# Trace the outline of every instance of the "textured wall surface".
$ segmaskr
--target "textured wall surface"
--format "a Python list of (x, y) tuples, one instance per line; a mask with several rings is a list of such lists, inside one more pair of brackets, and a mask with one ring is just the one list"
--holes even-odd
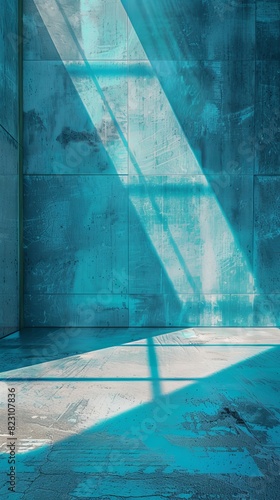
[(279, 266), (280, 244), (279, 146), (280, 132), (279, 96), (279, 36), (280, 14), (279, 2), (202, 0), (72, 0), (24, 0), (24, 130), (25, 326), (185, 326), (189, 325), (246, 326), (273, 326), (279, 324)]
[(18, 281), (18, 146), (18, 62), (17, 58), (18, 28), (18, 17), (17, 0), (4, 0), (1, 4), (0, 35), (1, 40), (0, 51), (0, 337), (12, 332), (18, 329), (18, 296), (19, 292)]

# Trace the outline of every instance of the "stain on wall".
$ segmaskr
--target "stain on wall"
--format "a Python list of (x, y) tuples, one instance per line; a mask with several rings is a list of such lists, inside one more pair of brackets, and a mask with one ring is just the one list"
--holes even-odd
[(220, 1), (124, 0), (59, 1), (25, 0), (24, 5), (24, 113), (25, 247), (25, 326), (189, 326), (266, 326), (279, 324), (279, 201), (279, 21), (279, 3), (248, 0), (241, 3)]

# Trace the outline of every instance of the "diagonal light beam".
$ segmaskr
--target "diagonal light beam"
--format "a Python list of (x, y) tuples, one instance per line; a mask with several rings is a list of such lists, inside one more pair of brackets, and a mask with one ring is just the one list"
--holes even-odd
[[(36, 0), (36, 5), (62, 60), (66, 57), (65, 52), (78, 55), (81, 61), (74, 63), (63, 61), (75, 87), (111, 158), (119, 174), (118, 158), (124, 156), (128, 151), (130, 166), (130, 198), (153, 246), (158, 255), (169, 278), (182, 302), (186, 300), (181, 293), (217, 293), (221, 282), (230, 281), (237, 268), (239, 273), (235, 281), (247, 293), (252, 293), (254, 280), (248, 263), (230, 229), (214, 194), (191, 149), (157, 78), (148, 76), (152, 84), (149, 95), (144, 94), (148, 87), (143, 85), (141, 97), (141, 86), (145, 78), (136, 77), (133, 82), (129, 76), (129, 106), (133, 108), (139, 99), (144, 97), (149, 104), (150, 112), (158, 116), (156, 121), (146, 119), (142, 129), (130, 123), (128, 140), (127, 134), (115, 117), (116, 96), (108, 96), (94, 73), (94, 65), (90, 64), (67, 17), (57, 1), (51, 0), (47, 3), (42, 0)], [(163, 188), (172, 192), (174, 186), (179, 188), (182, 179), (178, 177), (168, 178), (175, 171), (187, 176), (185, 188), (192, 191), (199, 181), (201, 195), (193, 213), (193, 221), (187, 221), (185, 226), (176, 222), (168, 212), (168, 205), (165, 216), (154, 194), (153, 177), (145, 174), (145, 167), (147, 157), (155, 171), (157, 166), (165, 164), (167, 178)], [(102, 124), (105, 119), (116, 132), (118, 137), (112, 142), (108, 142)], [(134, 188), (135, 177), (141, 180), (145, 193), (139, 194)], [(147, 66), (146, 74), (154, 74), (151, 65), (147, 58), (141, 63)], [(192, 242), (193, 237), (202, 244), (202, 255), (199, 255), (196, 242)], [(174, 210), (179, 202), (178, 211), (182, 207), (178, 195), (174, 202)], [(83, 8), (88, 4), (81, 1), (81, 19), (83, 19)], [(96, 108), (103, 110), (102, 116), (96, 114)], [(215, 234), (213, 234), (213, 220), (215, 224)], [(234, 256), (234, 264), (228, 256)], [(136, 41), (144, 54), (139, 40)], [(88, 31), (83, 36), (91, 36)], [(95, 4), (101, 3), (97, 0)]]

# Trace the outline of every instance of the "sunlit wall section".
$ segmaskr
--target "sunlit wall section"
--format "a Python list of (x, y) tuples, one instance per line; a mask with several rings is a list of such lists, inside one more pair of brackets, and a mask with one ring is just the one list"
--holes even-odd
[[(100, 326), (184, 326), (192, 325), (239, 326), (277, 323), (274, 304), (264, 293), (266, 256), (269, 249), (259, 246), (264, 225), (259, 216), (264, 206), (270, 218), (271, 212), (265, 193), (273, 179), (261, 179), (257, 156), (260, 149), (250, 137), (261, 116), (255, 101), (255, 10), (249, 1), (247, 6), (234, 5), (229, 12), (216, 12), (211, 2), (195, 2), (94, 0), (67, 1), (63, 0), (25, 0), (25, 160), (25, 309), (27, 326), (95, 325)], [(197, 40), (187, 28), (197, 23), (196, 33), (204, 35)], [(198, 58), (197, 45), (202, 48), (203, 62)], [(273, 248), (277, 248), (277, 235), (273, 233)], [(221, 23), (221, 15), (234, 21)], [(269, 224), (265, 238), (270, 239)], [(273, 300), (278, 300), (276, 287)]]
[(18, 74), (18, 0), (2, 0), (1, 5), (0, 28), (1, 43), (0, 48), (0, 338), (18, 329), (19, 321), (19, 315), (18, 310), (19, 306), (18, 265), (18, 184)]
[[(128, 30), (128, 52), (130, 60), (142, 62), (143, 56), (140, 45), (144, 48), (162, 88), (205, 177), (201, 183), (198, 176), (189, 168), (182, 172), (180, 157), (171, 172), (177, 176), (177, 183), (185, 186), (175, 197), (175, 185), (165, 199), (180, 229), (185, 225), (188, 251), (194, 250), (190, 265), (195, 266), (193, 277), (203, 292), (200, 308), (199, 324), (217, 324), (271, 326), (279, 325), (280, 281), (279, 257), (280, 253), (279, 224), (280, 207), (279, 186), (279, 144), (280, 116), (279, 55), (280, 20), (279, 1), (267, 2), (263, 0), (239, 2), (188, 0), (121, 0), (130, 18)], [(162, 169), (167, 170), (172, 158), (167, 143), (172, 144), (171, 133), (163, 148), (165, 134), (170, 122), (163, 117), (162, 108), (159, 104), (153, 116), (151, 100), (155, 103), (154, 94), (161, 105), (162, 97), (152, 89), (159, 84), (144, 77), (136, 80), (137, 99), (130, 98), (134, 109), (130, 116), (130, 144), (146, 174), (159, 175)], [(187, 197), (196, 202), (196, 208), (185, 210)], [(253, 280), (249, 279), (244, 264), (248, 261)], [(231, 232), (224, 230), (225, 224), (221, 217), (222, 212)], [(205, 178), (211, 190), (205, 191)], [(198, 211), (202, 217), (196, 222)], [(155, 134), (157, 126), (161, 133)], [(141, 132), (141, 142), (137, 130)]]
[[(127, 16), (121, 3), (114, 0), (82, 1), (78, 0), (42, 1), (25, 0), (24, 5), (24, 152), (24, 192), (25, 206), (24, 215), (25, 267), (25, 325), (30, 326), (77, 326), (128, 326), (128, 197), (124, 187), (127, 182), (128, 164), (127, 147), (119, 148), (118, 133), (99, 97), (97, 87), (93, 94), (87, 83), (88, 68), (83, 66), (85, 56), (89, 64), (99, 68), (98, 75), (100, 85), (115, 99), (116, 118), (125, 131), (127, 120), (127, 80), (126, 76)], [(81, 86), (77, 90), (65, 67), (70, 63), (76, 72), (85, 69), (80, 79)], [(86, 95), (95, 110), (95, 121), (89, 115), (81, 95)]]

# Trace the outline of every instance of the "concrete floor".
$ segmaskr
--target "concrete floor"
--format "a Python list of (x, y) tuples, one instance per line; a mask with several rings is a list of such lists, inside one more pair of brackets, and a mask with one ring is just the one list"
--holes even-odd
[[(280, 368), (279, 329), (217, 329), (213, 328), (175, 329), (69, 328), (65, 329), (28, 329), (0, 340), (1, 376), (0, 386), (1, 398), (0, 416), (1, 426), (1, 498), (25, 499), (95, 499), (104, 500), (127, 499), (171, 500), (188, 499), (280, 499), (280, 406), (279, 375)], [(16, 494), (8, 492), (7, 415), (7, 395), (8, 387), (16, 390)]]

